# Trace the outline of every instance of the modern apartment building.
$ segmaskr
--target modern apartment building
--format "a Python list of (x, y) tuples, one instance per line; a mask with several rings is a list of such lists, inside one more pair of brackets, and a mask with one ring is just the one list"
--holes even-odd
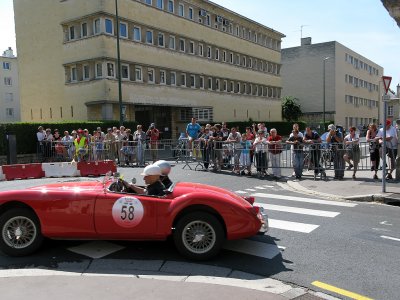
[[(256, 120), (281, 121), (281, 40), (284, 35), (272, 29), (248, 19), (209, 1), (198, 0), (118, 0), (123, 111), (126, 120), (136, 120), (146, 126), (154, 120), (163, 132), (165, 128), (174, 133), (183, 129), (192, 116), (198, 117), (199, 122)], [(91, 0), (36, 1), (24, 0), (14, 0), (17, 45), (20, 63), (21, 99), (22, 117), (23, 121), (98, 120), (119, 120), (117, 56), (117, 27), (115, 1)]]
[(3, 52), (2, 56), (0, 56), (0, 91), (0, 123), (8, 123), (20, 121), (20, 112), (19, 91), (18, 66), (17, 57), (15, 57), (11, 48), (9, 48)]
[(325, 121), (333, 120), (337, 124), (345, 126), (358, 126), (380, 121), (380, 105), (381, 101), (379, 94), (383, 87), (380, 80), (383, 73), (383, 68), (370, 60), (335, 41), (315, 44), (311, 44), (311, 38), (302, 38), (302, 46), (282, 49), (282, 64), (283, 96), (293, 96), (298, 98), (306, 121), (316, 124), (323, 120), (325, 101)]

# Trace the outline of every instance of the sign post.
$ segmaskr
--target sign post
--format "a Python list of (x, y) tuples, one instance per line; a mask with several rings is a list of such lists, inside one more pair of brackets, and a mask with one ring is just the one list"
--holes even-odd
[(382, 158), (382, 192), (386, 194), (386, 130), (387, 108), (387, 104), (390, 99), (389, 95), (387, 94), (389, 89), (392, 78), (393, 77), (386, 76), (382, 76), (383, 86), (384, 84), (385, 93), (382, 97), (382, 100), (384, 104), (384, 108), (383, 129), (382, 127), (383, 135), (383, 139)]

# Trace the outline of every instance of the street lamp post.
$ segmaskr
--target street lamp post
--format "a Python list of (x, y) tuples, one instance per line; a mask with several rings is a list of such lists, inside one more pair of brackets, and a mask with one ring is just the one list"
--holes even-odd
[(116, 21), (117, 25), (116, 24), (117, 38), (117, 63), (118, 83), (118, 92), (119, 110), (119, 114), (120, 126), (124, 125), (123, 124), (124, 118), (123, 114), (122, 95), (121, 71), (120, 48), (120, 26), (118, 10), (118, 0), (115, 0)]
[(325, 77), (326, 61), (331, 57), (325, 57), (323, 60), (323, 132), (325, 132), (325, 125), (326, 121), (325, 119), (326, 101), (326, 90)]

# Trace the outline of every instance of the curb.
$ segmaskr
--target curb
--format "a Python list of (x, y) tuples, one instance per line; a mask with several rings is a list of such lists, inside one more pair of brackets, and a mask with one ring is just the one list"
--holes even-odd
[(306, 188), (299, 184), (299, 183), (291, 181), (287, 181), (287, 183), (285, 184), (277, 184), (284, 189), (294, 192), (299, 192), (311, 195), (316, 196), (327, 198), (333, 200), (340, 201), (344, 201), (347, 199), (346, 198), (335, 195), (324, 193), (314, 191)]

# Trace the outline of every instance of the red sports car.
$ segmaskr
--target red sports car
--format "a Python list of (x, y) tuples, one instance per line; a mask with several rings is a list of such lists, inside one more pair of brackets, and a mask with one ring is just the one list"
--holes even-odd
[(17, 191), (0, 192), (0, 250), (7, 255), (16, 256), (28, 255), (40, 247), (44, 238), (69, 239), (142, 240), (164, 240), (171, 235), (179, 252), (189, 258), (199, 260), (209, 259), (217, 254), (226, 239), (231, 240), (249, 237), (268, 230), (267, 217), (261, 208), (253, 205), (254, 199), (250, 197), (243, 197), (221, 188), (196, 183), (176, 183), (168, 190), (167, 195), (159, 197), (126, 193), (122, 180), (105, 176), (104, 181), (72, 182), (44, 185)]

